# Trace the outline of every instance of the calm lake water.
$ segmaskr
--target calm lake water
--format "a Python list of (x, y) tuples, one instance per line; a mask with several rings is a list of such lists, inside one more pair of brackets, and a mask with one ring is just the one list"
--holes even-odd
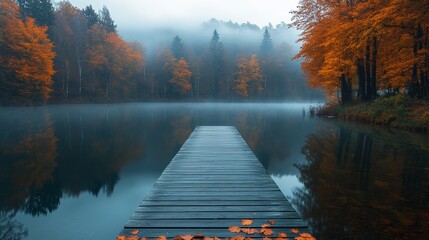
[(338, 121), (312, 118), (302, 110), (308, 108), (308, 104), (208, 104), (128, 104), (55, 106), (26, 108), (0, 108), (0, 239), (65, 239), (114, 239), (140, 202), (150, 190), (152, 185), (195, 127), (199, 125), (235, 125), (239, 131), (281, 189), (305, 220), (309, 222), (315, 236), (319, 239), (426, 239), (429, 235), (429, 136), (364, 125), (346, 124)]

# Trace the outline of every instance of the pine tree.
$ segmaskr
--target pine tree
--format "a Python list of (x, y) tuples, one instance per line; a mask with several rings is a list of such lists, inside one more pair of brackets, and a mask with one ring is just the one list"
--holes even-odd
[(185, 57), (184, 54), (184, 50), (182, 41), (180, 37), (176, 35), (174, 39), (173, 40), (171, 47), (171, 50), (173, 54), (176, 59), (180, 59)]
[(18, 3), (20, 7), (20, 11), (23, 16), (30, 17), (35, 19), (37, 24), (43, 26), (50, 26), (53, 24), (54, 18), (54, 11), (53, 6), (51, 0), (17, 0)]
[(110, 13), (107, 7), (105, 6), (104, 5), (99, 15), (100, 19), (100, 24), (105, 28), (107, 32), (116, 32), (116, 26), (114, 22), (111, 17)]
[(82, 12), (87, 19), (88, 23), (88, 28), (92, 27), (94, 24), (98, 23), (99, 19), (99, 17), (98, 15), (93, 8), (92, 5), (88, 5), (90, 6), (86, 6), (85, 9), (82, 10)]
[(224, 49), (223, 44), (220, 40), (220, 37), (217, 31), (218, 30), (214, 30), (209, 46), (210, 50), (210, 66), (211, 74), (212, 86), (213, 96), (216, 98), (220, 97), (219, 96), (219, 91), (220, 81), (224, 71)]
[(266, 56), (272, 53), (273, 47), (272, 38), (271, 40), (271, 35), (266, 27), (263, 35), (263, 39), (261, 43), (260, 48), (261, 56), (265, 57)]

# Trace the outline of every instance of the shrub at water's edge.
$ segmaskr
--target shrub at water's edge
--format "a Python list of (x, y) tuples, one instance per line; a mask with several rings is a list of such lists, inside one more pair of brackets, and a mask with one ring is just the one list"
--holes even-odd
[(314, 110), (318, 116), (335, 116), (341, 119), (355, 121), (365, 122), (399, 128), (420, 131), (429, 131), (429, 102), (422, 100), (416, 100), (403, 95), (397, 95), (392, 97), (380, 98), (370, 102), (353, 105), (341, 105), (334, 103), (328, 103), (321, 107)]

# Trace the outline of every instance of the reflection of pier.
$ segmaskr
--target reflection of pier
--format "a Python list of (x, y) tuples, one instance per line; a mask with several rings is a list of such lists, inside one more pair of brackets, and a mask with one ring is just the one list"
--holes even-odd
[(239, 134), (235, 127), (197, 127), (154, 185), (152, 191), (139, 206), (124, 228), (121, 235), (132, 236), (132, 230), (138, 229), (138, 236), (151, 238), (161, 236), (172, 237), (189, 234), (202, 234), (208, 237), (228, 237), (240, 235), (255, 238), (264, 237), (260, 234), (246, 235), (242, 233), (232, 233), (228, 231), (228, 226), (241, 226), (241, 219), (250, 219), (254, 221), (250, 227), (259, 229), (262, 224), (266, 224), (268, 220), (275, 220), (276, 224), (272, 225), (274, 232), (273, 237), (277, 237), (277, 232), (285, 232), (289, 237), (297, 235), (291, 232), (292, 228), (297, 228), (302, 232), (308, 232), (307, 225), (293, 208)]

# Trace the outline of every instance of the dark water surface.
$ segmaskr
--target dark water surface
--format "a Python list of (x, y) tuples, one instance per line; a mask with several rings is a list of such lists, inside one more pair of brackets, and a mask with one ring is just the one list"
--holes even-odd
[(12, 239), (114, 239), (139, 203), (150, 190), (152, 185), (195, 127), (199, 125), (235, 125), (281, 189), (312, 228), (314, 235), (320, 239), (428, 239), (429, 229), (429, 136), (362, 125), (352, 125), (330, 120), (311, 118), (303, 113), (303, 108), (308, 108), (308, 104), (115, 104), (111, 105), (80, 105), (25, 108), (0, 108), (0, 236), (1, 240)]

